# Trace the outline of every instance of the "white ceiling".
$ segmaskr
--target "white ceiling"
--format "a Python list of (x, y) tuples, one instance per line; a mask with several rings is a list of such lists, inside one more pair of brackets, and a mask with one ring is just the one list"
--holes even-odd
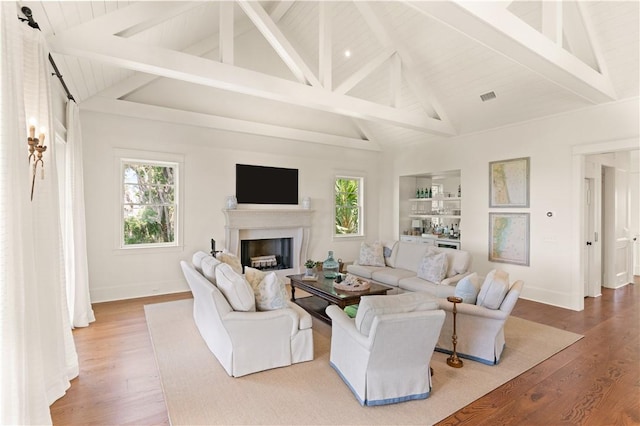
[[(316, 2), (312, 1), (214, 2), (45, 1), (17, 3), (32, 8), (33, 16), (48, 39), (53, 56), (72, 94), (83, 109), (297, 140), (375, 150), (473, 132), (622, 99), (639, 96), (639, 1), (572, 1), (454, 2), (362, 1)], [(493, 91), (497, 98), (483, 103), (479, 95)]]

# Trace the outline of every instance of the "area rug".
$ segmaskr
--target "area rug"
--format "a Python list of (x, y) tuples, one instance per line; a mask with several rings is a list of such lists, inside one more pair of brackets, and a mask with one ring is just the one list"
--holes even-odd
[(387, 425), (413, 424), (428, 425), (441, 420), (570, 345), (583, 336), (511, 316), (505, 325), (506, 345), (499, 366), (490, 366), (467, 360), (462, 369), (454, 369), (446, 365), (447, 355), (435, 352), (431, 361), (434, 370), (432, 394), (428, 399), (378, 407), (362, 407), (329, 364), (331, 326), (314, 319), (314, 361), (307, 362), (261, 372), (238, 378), (229, 377), (202, 340), (192, 317), (192, 299), (181, 300), (145, 306), (145, 312), (163, 388), (170, 421), (174, 425)]

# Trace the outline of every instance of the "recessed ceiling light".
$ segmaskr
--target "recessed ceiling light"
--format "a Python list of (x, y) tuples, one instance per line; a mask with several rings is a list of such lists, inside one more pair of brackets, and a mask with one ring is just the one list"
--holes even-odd
[(351, 56), (351, 51), (348, 49), (344, 51), (344, 55), (346, 58), (350, 58)]

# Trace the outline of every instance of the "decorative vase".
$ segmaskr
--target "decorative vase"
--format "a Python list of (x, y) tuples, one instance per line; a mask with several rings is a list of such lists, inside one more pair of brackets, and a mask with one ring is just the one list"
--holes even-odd
[(227, 196), (226, 201), (226, 207), (228, 210), (232, 210), (237, 208), (237, 201), (236, 197), (232, 195), (233, 196)]
[(325, 278), (330, 278), (332, 279), (337, 277), (339, 269), (339, 263), (334, 259), (333, 255), (333, 251), (328, 251), (328, 258), (324, 261), (322, 266), (323, 272)]

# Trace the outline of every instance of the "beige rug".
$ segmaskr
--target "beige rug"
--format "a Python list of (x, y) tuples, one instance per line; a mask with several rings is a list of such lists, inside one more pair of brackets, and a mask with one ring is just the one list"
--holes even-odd
[(378, 407), (362, 407), (334, 370), (329, 366), (330, 326), (314, 319), (314, 360), (287, 367), (270, 370), (238, 378), (229, 377), (206, 346), (193, 322), (192, 313), (192, 299), (182, 300), (145, 306), (146, 317), (155, 352), (170, 420), (173, 425), (236, 424), (322, 425), (431, 424), (439, 421), (580, 339), (579, 335), (514, 317), (510, 318), (505, 327), (507, 345), (498, 366), (489, 366), (466, 360), (463, 369), (454, 369), (446, 365), (447, 355), (435, 352), (432, 361), (434, 370), (432, 394), (428, 399)]

